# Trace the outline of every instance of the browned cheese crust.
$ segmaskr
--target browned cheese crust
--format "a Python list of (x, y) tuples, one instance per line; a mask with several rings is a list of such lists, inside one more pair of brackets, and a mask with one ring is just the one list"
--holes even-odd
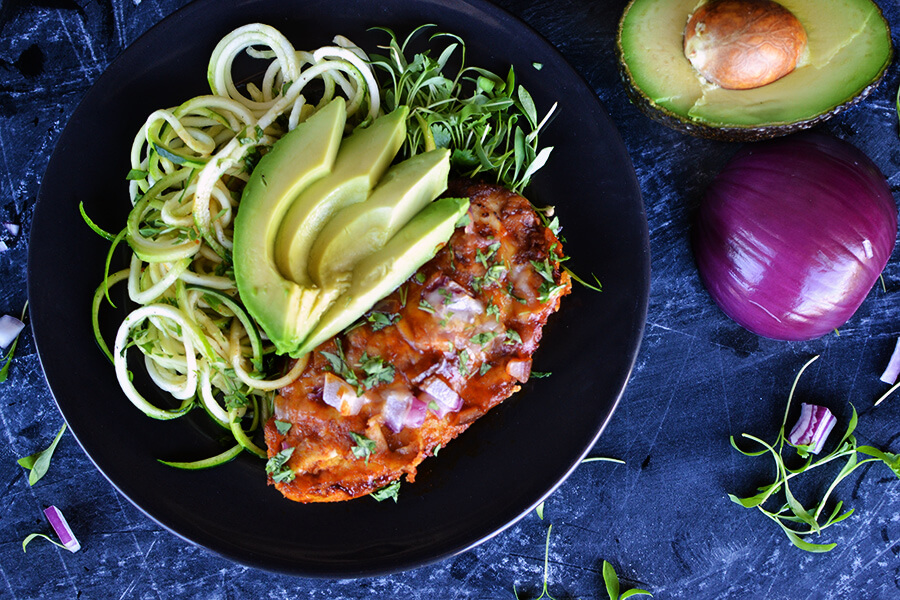
[[(392, 322), (384, 328), (368, 320), (313, 350), (302, 376), (276, 396), (274, 417), (266, 424), (265, 435), (270, 457), (287, 448), (295, 448), (287, 464), (296, 473), (292, 481), (273, 483), (287, 498), (302, 502), (342, 501), (368, 494), (406, 475), (413, 482), (417, 465), (518, 389), (530, 374), (532, 353), (537, 349), (547, 317), (558, 309), (560, 298), (571, 290), (570, 276), (559, 266), (564, 254), (557, 236), (544, 224), (526, 199), (499, 186), (467, 181), (453, 181), (447, 195), (471, 198), (468, 225), (457, 228), (447, 245), (403, 285), (372, 309)], [(393, 378), (364, 389), (366, 401), (357, 414), (344, 414), (322, 401), (326, 376), (333, 368), (322, 351), (337, 354), (338, 342), (346, 363), (364, 380), (366, 374), (359, 367), (362, 359), (377, 357), (394, 368)], [(384, 422), (385, 399), (393, 393), (429, 399), (423, 392), (434, 384), (445, 384), (463, 399), (460, 409), (438, 416), (433, 401), (420, 427), (405, 426), (397, 433)], [(350, 432), (374, 441), (374, 451), (363, 457), (353, 451), (358, 442)], [(292, 423), (284, 435), (278, 431), (274, 420)]]

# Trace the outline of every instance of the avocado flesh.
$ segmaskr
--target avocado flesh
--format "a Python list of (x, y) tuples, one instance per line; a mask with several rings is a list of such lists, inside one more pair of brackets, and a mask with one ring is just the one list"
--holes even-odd
[(349, 281), (353, 267), (363, 258), (382, 248), (390, 238), (416, 214), (437, 197), (446, 189), (449, 170), (449, 149), (437, 149), (410, 158), (390, 168), (366, 201), (345, 208), (334, 216), (321, 231), (310, 252), (309, 275), (318, 286), (339, 286)]
[(434, 255), (449, 240), (458, 222), (468, 209), (469, 200), (461, 198), (442, 198), (429, 204), (416, 215), (391, 238), (384, 247), (361, 260), (353, 270), (349, 288), (327, 311), (299, 350), (299, 354), (306, 353), (352, 324), (376, 303), (401, 285)]
[(276, 236), (281, 222), (291, 203), (304, 189), (330, 172), (338, 152), (346, 118), (345, 101), (338, 97), (278, 141), (256, 166), (244, 189), (234, 228), (234, 266), (236, 283), (242, 302), (266, 333), (280, 354), (294, 351), (305, 335), (304, 317), (316, 303), (317, 293), (284, 278), (278, 270), (274, 255)]
[(308, 188), (296, 198), (287, 213), (276, 237), (275, 250), (276, 264), (285, 277), (303, 286), (312, 287), (314, 283), (308, 273), (309, 252), (321, 229), (336, 212), (347, 206), (364, 201), (372, 189), (388, 168), (402, 145), (406, 134), (405, 123), (409, 108), (402, 106), (388, 114), (378, 118), (368, 127), (356, 130), (342, 142), (331, 173)]
[(671, 118), (664, 121), (677, 127), (679, 121), (687, 124), (686, 129), (694, 125), (722, 128), (770, 129), (770, 135), (786, 133), (797, 123), (814, 123), (865, 93), (884, 73), (892, 54), (889, 30), (879, 8), (869, 0), (780, 0), (781, 4), (796, 15), (808, 33), (807, 57), (792, 73), (768, 85), (749, 90), (726, 90), (705, 82), (683, 55), (683, 28), (699, 0), (634, 0), (628, 7), (620, 25), (619, 50), (624, 76), (639, 104), (644, 103)]

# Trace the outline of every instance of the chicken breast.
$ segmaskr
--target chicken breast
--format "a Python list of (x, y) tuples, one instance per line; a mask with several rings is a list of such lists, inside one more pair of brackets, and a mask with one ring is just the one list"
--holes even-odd
[(314, 350), (302, 375), (275, 398), (275, 414), (265, 427), (269, 480), (289, 499), (304, 502), (342, 501), (372, 493), (403, 477), (413, 482), (419, 464), (516, 391), (530, 376), (532, 358), (549, 315), (558, 309), (561, 297), (570, 292), (570, 276), (559, 266), (564, 257), (559, 239), (543, 222), (526, 199), (499, 186), (467, 181), (452, 181), (448, 195), (470, 197), (469, 223), (457, 229), (447, 244), (409, 280), (370, 311), (358, 324)]

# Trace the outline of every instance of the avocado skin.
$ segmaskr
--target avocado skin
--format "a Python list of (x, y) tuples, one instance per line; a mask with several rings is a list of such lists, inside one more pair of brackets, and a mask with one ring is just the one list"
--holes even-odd
[[(622, 45), (622, 30), (626, 16), (636, 0), (630, 0), (618, 24), (615, 50), (619, 73), (630, 101), (646, 116), (666, 126), (694, 136), (720, 141), (743, 142), (759, 141), (787, 135), (816, 126), (862, 101), (884, 80), (888, 67), (892, 64), (894, 50), (891, 45), (887, 58), (877, 76), (862, 90), (855, 96), (828, 111), (817, 115), (809, 119), (783, 124), (763, 126), (715, 126), (680, 115), (658, 105), (644, 95), (636, 83), (625, 60)], [(873, 3), (884, 26), (890, 28), (879, 5)]]

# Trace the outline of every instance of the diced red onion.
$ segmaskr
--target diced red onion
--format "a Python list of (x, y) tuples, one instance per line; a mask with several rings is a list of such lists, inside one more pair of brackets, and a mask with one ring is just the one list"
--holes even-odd
[(16, 224), (12, 223), (3, 223), (5, 229), (13, 236), (17, 236), (20, 230), (20, 226)]
[(4, 252), (8, 250), (9, 248), (6, 244), (6, 243), (1, 240), (0, 241), (0, 252)]
[(417, 398), (417, 399), (426, 406), (426, 408), (432, 412), (439, 420), (451, 412), (451, 411), (439, 402), (432, 396), (425, 392), (421, 392)]
[(0, 316), (0, 349), (4, 349), (10, 345), (17, 337), (24, 327), (24, 323), (18, 319), (9, 315)]
[(385, 423), (394, 433), (398, 433), (402, 430), (406, 423), (406, 418), (413, 400), (413, 396), (408, 391), (390, 390), (382, 394), (386, 397), (384, 403), (381, 413)]
[(885, 370), (880, 378), (881, 381), (888, 384), (894, 384), (900, 374), (900, 338), (897, 339), (893, 353)]
[(821, 406), (801, 403), (801, 415), (789, 435), (789, 442), (796, 446), (809, 446), (809, 453), (816, 454), (821, 451), (829, 435), (836, 423), (836, 419), (828, 409)]
[(404, 424), (405, 427), (416, 428), (421, 426), (424, 422), (427, 412), (427, 406), (424, 402), (417, 398), (413, 398), (408, 412), (407, 412)]
[(43, 511), (58, 537), (60, 541), (66, 549), (73, 553), (79, 551), (81, 546), (71, 529), (61, 511), (56, 507), (51, 505)]
[(364, 393), (362, 396), (357, 396), (355, 389), (342, 379), (331, 373), (325, 373), (325, 384), (323, 390), (323, 401), (338, 410), (343, 416), (350, 416), (358, 414), (360, 410), (368, 399)]
[(440, 378), (435, 376), (429, 378), (424, 382), (423, 391), (433, 398), (440, 405), (449, 412), (454, 412), (459, 410), (462, 406), (462, 398), (445, 382)]
[(467, 323), (473, 323), (476, 316), (484, 313), (484, 307), (482, 302), (467, 293), (465, 289), (453, 280), (447, 279), (437, 285), (434, 289), (423, 294), (424, 299), (435, 309), (435, 316), (440, 319), (452, 318)]
[(523, 383), (527, 382), (529, 378), (532, 365), (532, 360), (530, 359), (514, 359), (509, 361), (506, 366), (506, 371), (510, 376)]

